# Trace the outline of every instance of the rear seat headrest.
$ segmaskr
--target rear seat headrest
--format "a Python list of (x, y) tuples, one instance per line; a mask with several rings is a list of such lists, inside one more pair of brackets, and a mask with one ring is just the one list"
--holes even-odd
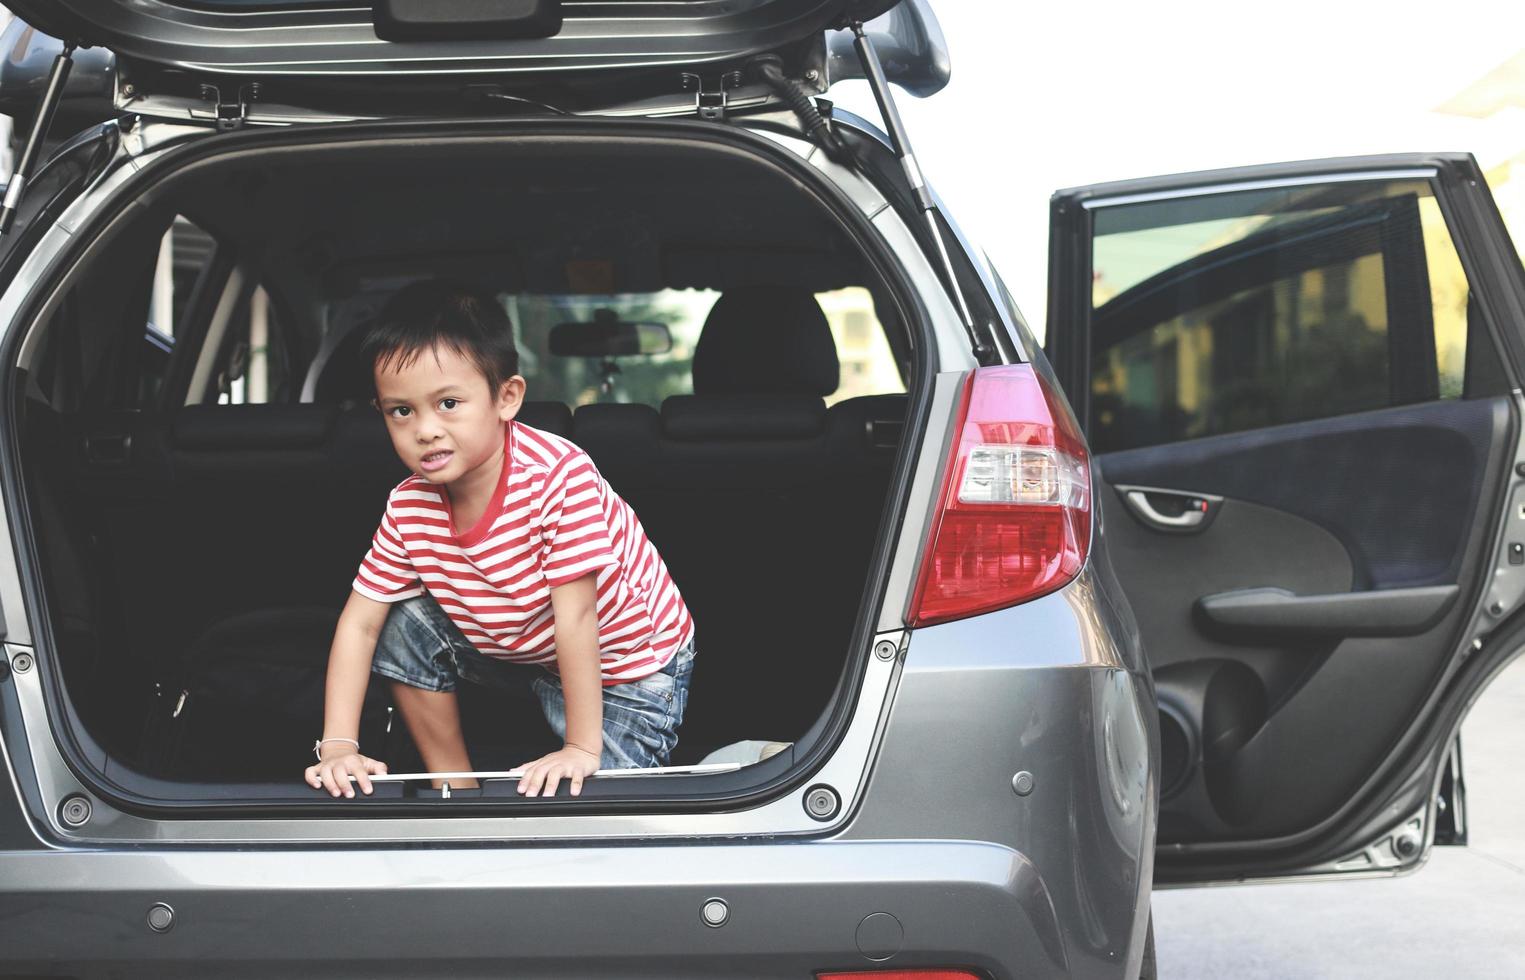
[(561, 401), (524, 401), (515, 417), (517, 421), (533, 428), (552, 433), (565, 438), (571, 438), (573, 427), (573, 417), (571, 408)]
[(818, 435), (825, 430), (826, 409), (820, 398), (813, 395), (742, 395), (725, 397), (687, 396), (671, 396), (662, 403), (661, 417), (664, 434), (674, 440), (807, 439)]
[(840, 370), (835, 344), (825, 316), (813, 294), (805, 288), (777, 286), (748, 286), (726, 290), (711, 309), (696, 346), (692, 367), (694, 390), (697, 395), (768, 394), (804, 394), (823, 397), (837, 390)]
[(316, 380), (313, 395), (313, 401), (325, 404), (369, 404), (374, 396), (374, 384), (370, 365), (363, 363), (360, 357), (360, 349), (369, 325), (362, 324), (354, 327), (344, 336), (329, 354)]

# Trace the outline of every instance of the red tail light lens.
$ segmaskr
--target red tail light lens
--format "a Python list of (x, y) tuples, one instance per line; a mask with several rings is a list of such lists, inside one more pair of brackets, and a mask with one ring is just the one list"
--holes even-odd
[(945, 464), (937, 514), (919, 573), (908, 620), (914, 626), (928, 625), (1013, 605), (1056, 590), (1073, 579), (1085, 563), (1091, 531), (1091, 485), (1088, 452), (1069, 411), (1027, 363), (975, 369), (967, 380), (960, 405), (955, 447)]
[(842, 972), (816, 973), (816, 980), (981, 980), (983, 975), (973, 971), (961, 969), (911, 968), (907, 969), (873, 970)]

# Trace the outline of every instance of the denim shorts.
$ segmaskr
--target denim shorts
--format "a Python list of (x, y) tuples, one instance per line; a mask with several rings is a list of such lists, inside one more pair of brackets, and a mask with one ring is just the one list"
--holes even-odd
[[(454, 691), (458, 680), (507, 689), (522, 688), (526, 671), (532, 672), (529, 684), (557, 738), (565, 740), (565, 703), (559, 676), (543, 668), (509, 663), (482, 654), (468, 641), (428, 593), (393, 604), (380, 634), (372, 664), (372, 672), (415, 688), (439, 692)], [(666, 765), (678, 740), (677, 733), (686, 705), (695, 649), (692, 640), (679, 649), (664, 668), (635, 681), (603, 687), (603, 741), (601, 769), (645, 768)]]

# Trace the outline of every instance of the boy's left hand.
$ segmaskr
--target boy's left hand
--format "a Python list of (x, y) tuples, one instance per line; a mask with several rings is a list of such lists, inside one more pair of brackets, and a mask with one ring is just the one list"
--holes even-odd
[(562, 778), (570, 781), (571, 795), (579, 796), (584, 778), (598, 771), (600, 759), (598, 755), (575, 746), (568, 745), (523, 766), (517, 789), (520, 794), (535, 797), (541, 795), (542, 785), (546, 796), (554, 796)]

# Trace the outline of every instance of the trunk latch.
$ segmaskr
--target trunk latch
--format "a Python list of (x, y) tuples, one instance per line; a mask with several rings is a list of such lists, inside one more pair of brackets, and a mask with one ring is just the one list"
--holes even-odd
[(200, 87), (201, 95), (204, 100), (214, 104), (216, 127), (218, 131), (232, 131), (242, 127), (247, 117), (249, 104), (259, 98), (260, 82), (250, 82), (242, 85), (238, 89), (236, 102), (224, 102), (218, 86), (204, 83)]
[(728, 101), (728, 90), (738, 87), (742, 83), (741, 71), (730, 71), (719, 76), (717, 89), (706, 89), (703, 77), (694, 73), (682, 73), (682, 83), (684, 91), (694, 91), (696, 95), (696, 110), (701, 119), (716, 121), (724, 119)]

